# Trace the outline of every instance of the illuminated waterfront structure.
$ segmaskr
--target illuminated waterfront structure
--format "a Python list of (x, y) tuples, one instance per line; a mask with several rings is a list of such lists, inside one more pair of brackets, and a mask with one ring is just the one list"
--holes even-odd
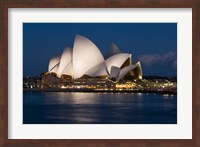
[(104, 57), (100, 51), (97, 47), (92, 41), (85, 37), (80, 35), (76, 35), (74, 43), (73, 48), (66, 47), (63, 52), (61, 56), (51, 58), (49, 62), (48, 72), (43, 73), (38, 77), (24, 77), (23, 82), (23, 86), (24, 90), (29, 91), (45, 91), (50, 92), (54, 91), (59, 92), (115, 92), (144, 92), (167, 93), (176, 94), (176, 82), (168, 80), (168, 78), (160, 79), (156, 77), (147, 79), (142, 77), (142, 69), (140, 61), (132, 64), (132, 55), (128, 53), (123, 53), (116, 45), (112, 43), (107, 55)]
[(61, 56), (59, 57), (54, 57), (50, 59), (48, 73), (54, 74), (59, 78), (67, 77), (72, 79), (75, 80), (87, 77), (90, 78), (105, 78), (110, 79), (115, 81), (119, 81), (125, 78), (131, 78), (142, 79), (142, 70), (141, 65), (139, 61), (135, 64), (132, 64), (132, 55), (128, 53), (122, 53), (119, 49), (115, 44), (111, 44), (111, 47), (107, 58), (105, 59), (101, 52), (100, 51), (97, 47), (92, 41), (85, 37), (80, 35), (76, 35), (73, 48), (65, 48)]

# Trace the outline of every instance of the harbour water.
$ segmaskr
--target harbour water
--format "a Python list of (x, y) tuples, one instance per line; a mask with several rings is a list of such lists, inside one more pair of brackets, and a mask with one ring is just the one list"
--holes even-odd
[(23, 123), (26, 124), (177, 124), (177, 95), (156, 94), (140, 93), (94, 93), (72, 92), (23, 92)]

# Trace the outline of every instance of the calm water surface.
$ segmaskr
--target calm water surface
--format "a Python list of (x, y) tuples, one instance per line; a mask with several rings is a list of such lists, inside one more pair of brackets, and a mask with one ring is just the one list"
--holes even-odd
[(177, 96), (175, 95), (149, 94), (133, 93), (135, 94), (127, 93), (128, 94), (122, 93), (78, 93), (70, 92), (72, 93), (58, 92), (23, 92), (23, 123), (26, 124), (177, 124)]

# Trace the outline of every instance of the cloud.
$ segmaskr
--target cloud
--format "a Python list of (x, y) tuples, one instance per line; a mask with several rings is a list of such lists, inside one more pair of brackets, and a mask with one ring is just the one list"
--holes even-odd
[(141, 55), (138, 57), (142, 64), (147, 66), (158, 65), (163, 65), (161, 66), (167, 65), (171, 65), (171, 67), (176, 68), (177, 64), (177, 56), (175, 52), (167, 52), (169, 53), (161, 54), (147, 54)]

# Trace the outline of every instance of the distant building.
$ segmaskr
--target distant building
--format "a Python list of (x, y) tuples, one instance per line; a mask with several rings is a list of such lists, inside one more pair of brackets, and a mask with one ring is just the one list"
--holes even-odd
[(49, 66), (48, 71), (45, 75), (52, 74), (58, 78), (62, 78), (66, 79), (75, 80), (85, 78), (101, 78), (109, 79), (115, 81), (119, 81), (126, 78), (131, 79), (142, 79), (142, 70), (141, 65), (139, 61), (135, 64), (132, 64), (132, 55), (128, 53), (121, 53), (121, 52), (118, 47), (114, 44), (112, 44), (110, 49), (109, 54), (105, 59), (100, 51), (94, 43), (87, 38), (83, 36), (79, 35), (76, 35), (73, 48), (66, 47), (60, 57), (53, 57), (49, 62)]

